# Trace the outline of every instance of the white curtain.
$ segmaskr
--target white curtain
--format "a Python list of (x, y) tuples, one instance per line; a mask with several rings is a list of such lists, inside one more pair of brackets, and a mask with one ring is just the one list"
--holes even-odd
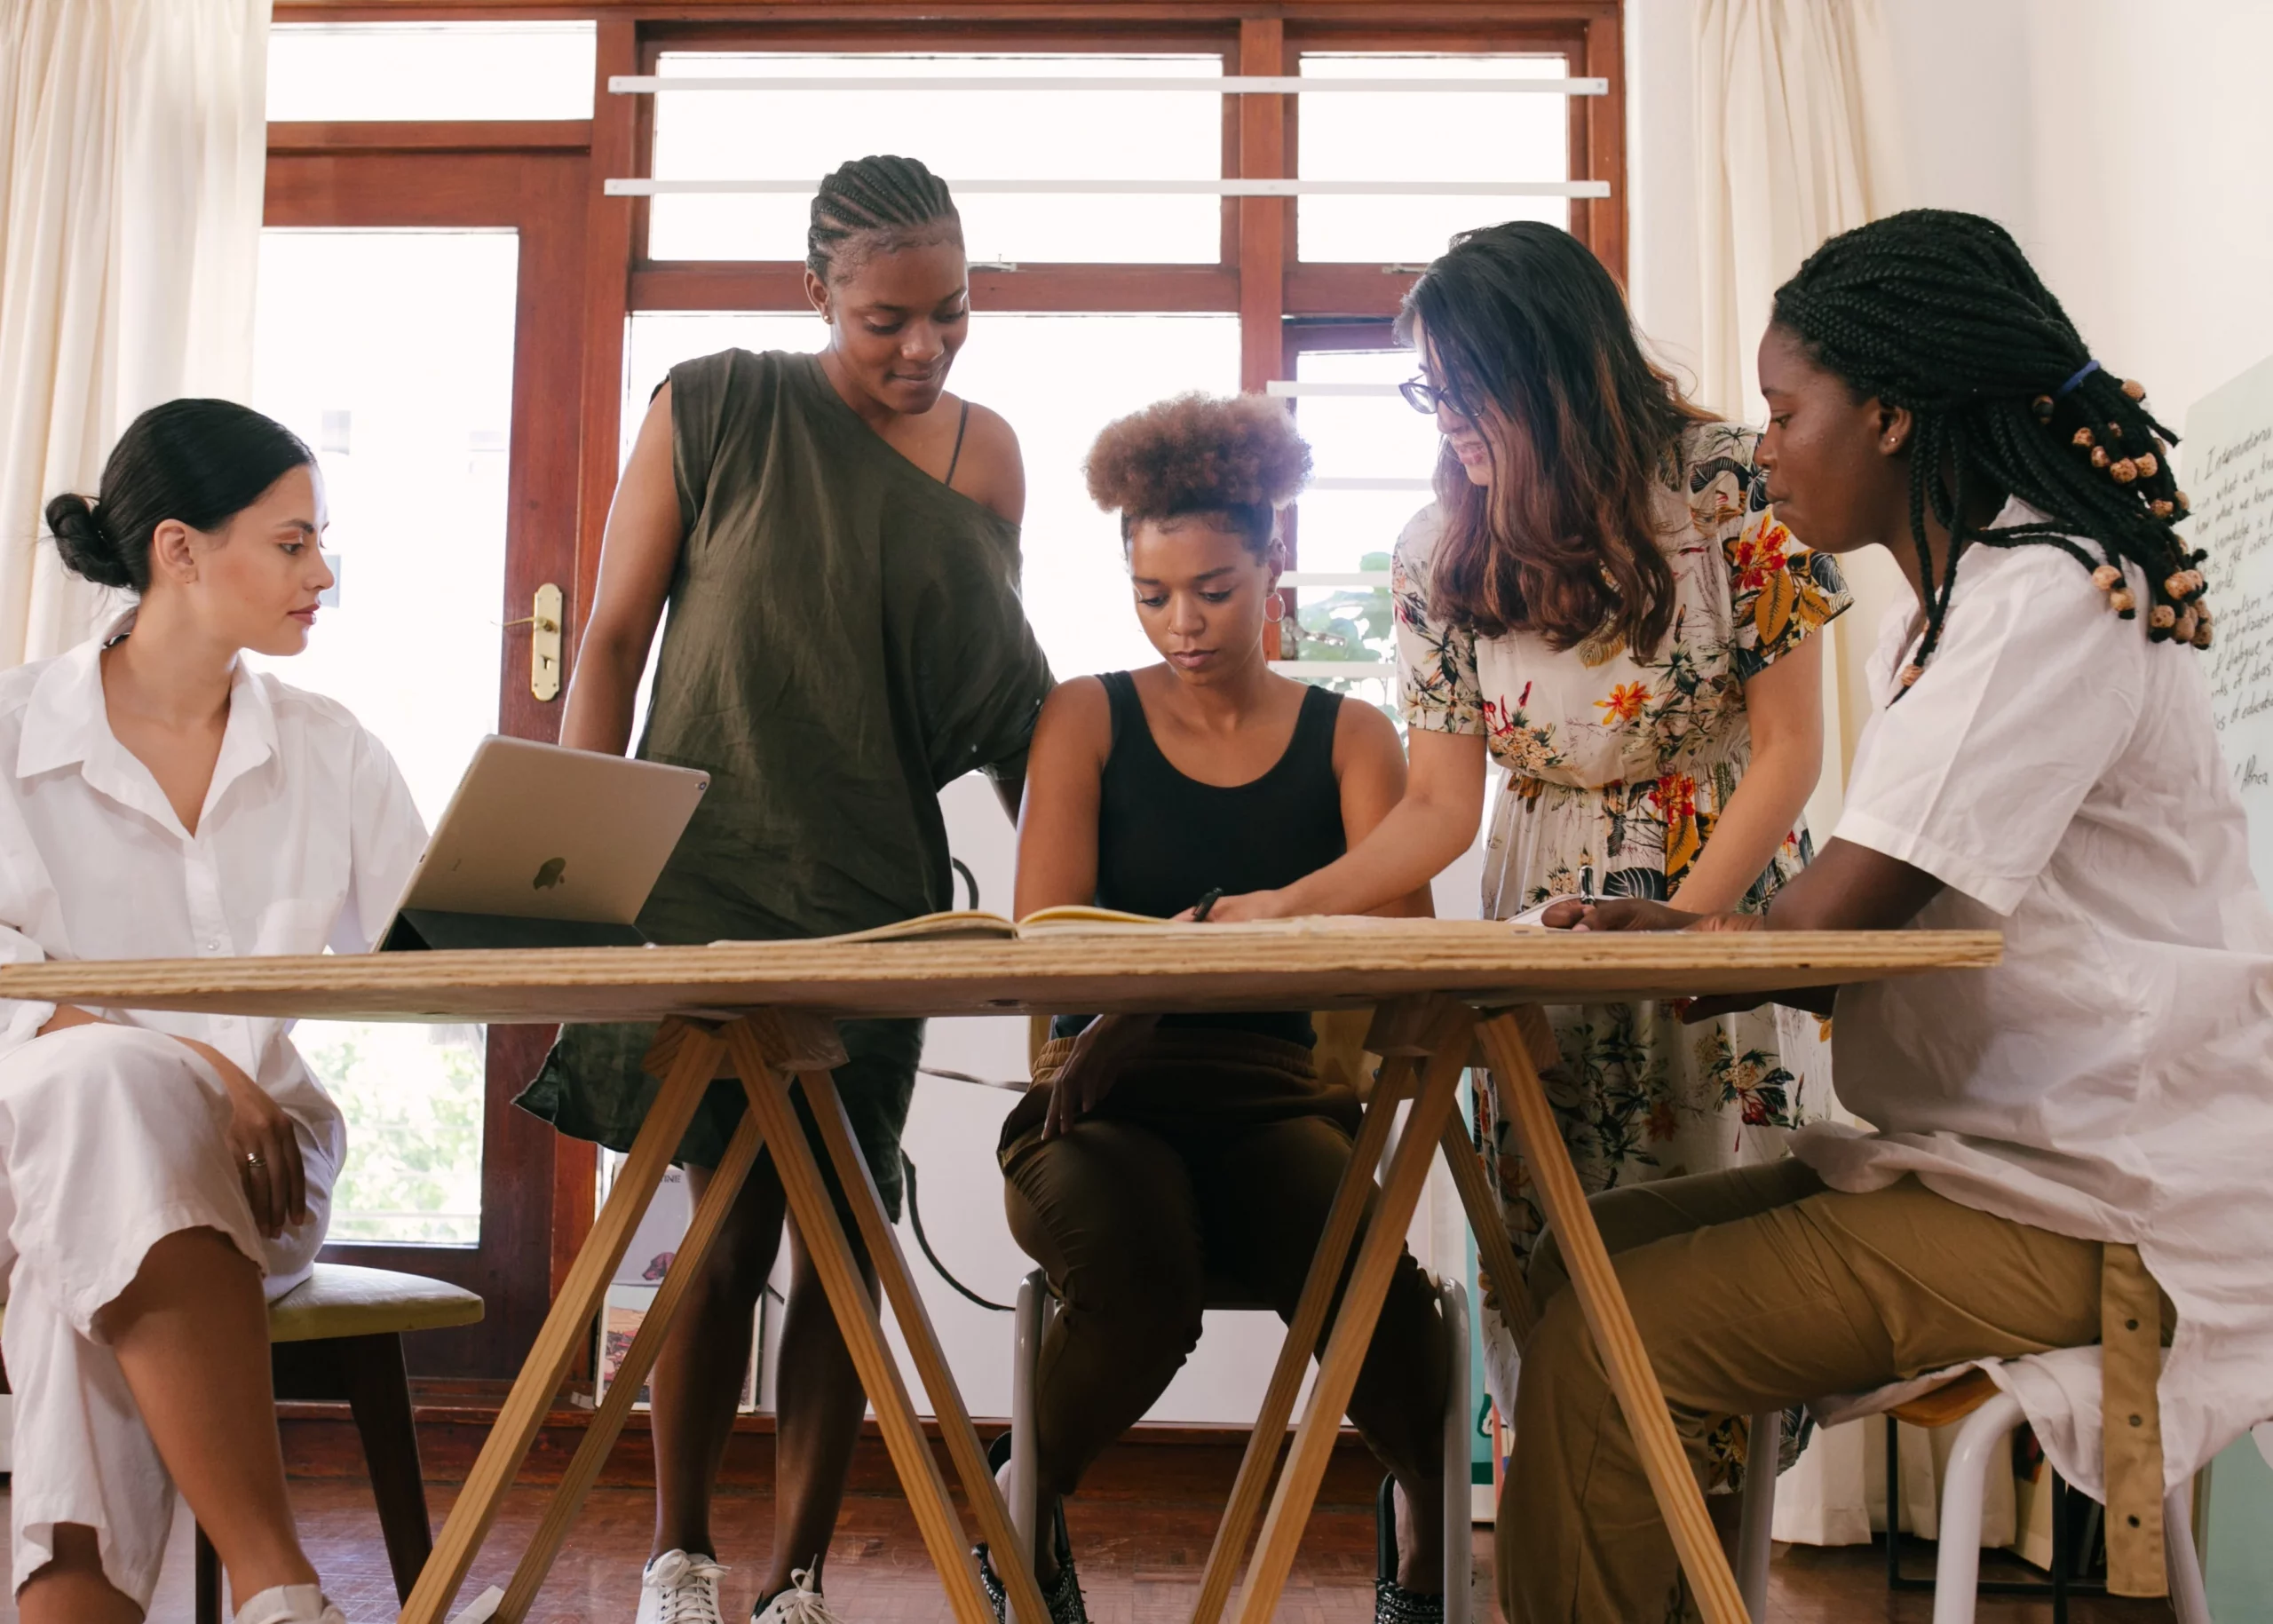
[(0, 666), (61, 651), (86, 636), (102, 595), (63, 573), (40, 518), (46, 499), (67, 488), (92, 495), (111, 444), (141, 409), (185, 393), (248, 399), (251, 384), (254, 290), (265, 179), (265, 52), (271, 0), (0, 0)]
[[(1756, 423), (1765, 420), (1757, 383), (1756, 346), (1770, 321), (1775, 290), (1825, 239), (1905, 207), (1905, 188), (1889, 48), (1879, 0), (1699, 0), (1695, 15), (1696, 131), (1703, 316), (1702, 397), (1724, 415)], [(1883, 1422), (1873, 1418), (1819, 1432), (1797, 1467), (1778, 1484), (1777, 1539), (1819, 1545), (1865, 1542), (1885, 1525)], [(1857, 605), (1830, 629), (1826, 665), (1826, 766), (1809, 818), (1819, 844), (1835, 825), (1844, 772), (1870, 708), (1863, 673), (1884, 613), (1910, 595), (1891, 558), (1876, 550), (1842, 558)], [(1903, 1428), (1904, 1527), (1930, 1535), (1936, 1526), (1937, 1479), (1952, 1430), (1931, 1436)], [(1984, 1539), (2000, 1545), (2013, 1538), (2014, 1504), (2010, 1478), (1993, 1473)]]
[[(1825, 239), (1902, 208), (1905, 186), (1887, 37), (1879, 0), (1699, 0), (1695, 35), (1697, 156), (1703, 331), (1701, 389), (1705, 401), (1733, 419), (1764, 422), (1756, 375), (1756, 346), (1770, 321), (1774, 291)], [(1875, 551), (1842, 560), (1857, 602), (1832, 630), (1826, 650), (1826, 769), (1809, 815), (1819, 842), (1836, 819), (1843, 776), (1869, 705), (1862, 675), (1883, 612), (1908, 593), (1891, 558)]]

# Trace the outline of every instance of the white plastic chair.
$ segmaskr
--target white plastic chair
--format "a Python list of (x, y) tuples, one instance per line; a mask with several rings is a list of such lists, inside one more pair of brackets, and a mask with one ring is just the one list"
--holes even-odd
[[(1988, 1474), (2010, 1458), (2006, 1441), (2024, 1419), (2019, 1401), (1999, 1389), (1964, 1396), (1952, 1391), (1969, 1372), (1940, 1380), (1915, 1379), (1863, 1395), (1819, 1399), (1809, 1406), (1824, 1426), (1888, 1413), (1922, 1425), (1942, 1425), (1963, 1418), (1946, 1464), (1940, 1493), (1933, 1624), (1974, 1624)], [(2212, 1624), (2201, 1565), (2193, 1541), (2190, 1485), (2180, 1485), (2164, 1501), (2165, 1541), (2171, 1601), (2179, 1624)], [(1774, 1498), (1771, 1473), (1747, 1478), (1739, 1541), (1739, 1586), (1754, 1624), (1764, 1624), (1767, 1569), (1771, 1548)], [(1772, 1452), (1776, 1430), (1766, 1433)], [(1754, 1460), (1775, 1456), (1754, 1452)], [(1767, 1418), (1754, 1417), (1755, 1430)]]
[[(1450, 1345), (1446, 1411), (1444, 1423), (1445, 1624), (1470, 1624), (1473, 1520), (1469, 1446), (1470, 1337), (1467, 1292), (1459, 1281), (1443, 1281), (1437, 1287)], [(1044, 1272), (1036, 1269), (1022, 1281), (1016, 1302), (1011, 1406), (1012, 1438), (1009, 1505), (1020, 1560), (1031, 1563), (1039, 1530), (1039, 1482), (1035, 1454), (1034, 1402), (1041, 1344), (1055, 1306)], [(1210, 1309), (1268, 1311), (1251, 1302), (1210, 1301)], [(1048, 1624), (1048, 1620), (1018, 1620), (1015, 1624)]]

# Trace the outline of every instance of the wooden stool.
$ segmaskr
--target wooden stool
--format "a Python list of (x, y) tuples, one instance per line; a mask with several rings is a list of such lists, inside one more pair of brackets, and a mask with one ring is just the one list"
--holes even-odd
[[(407, 1599), (432, 1547), (401, 1340), (407, 1333), (473, 1324), (483, 1319), (485, 1305), (479, 1295), (443, 1281), (390, 1271), (319, 1262), (310, 1279), (269, 1305), (273, 1376), (278, 1399), (347, 1402), (360, 1438), (399, 1600)], [(201, 1526), (195, 1535), (195, 1615), (199, 1624), (221, 1624), (223, 1577), (218, 1557)]]

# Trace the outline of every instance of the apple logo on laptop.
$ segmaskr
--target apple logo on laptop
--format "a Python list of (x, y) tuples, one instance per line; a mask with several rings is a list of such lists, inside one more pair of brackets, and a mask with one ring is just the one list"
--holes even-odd
[(556, 887), (565, 882), (566, 858), (555, 857), (545, 861), (540, 867), (533, 882), (533, 889), (541, 891)]

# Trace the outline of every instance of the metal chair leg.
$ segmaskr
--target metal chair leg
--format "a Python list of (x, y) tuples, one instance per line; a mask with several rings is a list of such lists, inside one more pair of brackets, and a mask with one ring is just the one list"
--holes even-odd
[(1751, 1416), (1747, 1439), (1736, 1579), (1749, 1617), (1756, 1624), (1765, 1621), (1778, 1465), (1780, 1461), (1783, 1411), (1770, 1411)]
[[(1020, 1546), (1015, 1558), (1031, 1566), (1041, 1532), (1039, 1522), (1040, 1493), (1035, 1406), (1041, 1343), (1047, 1327), (1050, 1300), (1047, 1277), (1041, 1270), (1034, 1270), (1021, 1281), (1016, 1300), (1012, 1376), (1010, 1477), (1007, 1500), (1011, 1523)], [(1030, 1624), (1048, 1624), (1048, 1620), (1033, 1620)]]
[(2006, 1439), (2024, 1418), (2020, 1402), (2001, 1391), (1967, 1418), (1957, 1436), (1945, 1469), (1939, 1505), (1937, 1554), (1933, 1624), (1973, 1624), (1979, 1578), (1980, 1544), (1988, 1470), (2001, 1454)]
[(2192, 1523), (2193, 1501), (2191, 1479), (2167, 1493), (2164, 1503), (2165, 1536), (2170, 1596), (2179, 1624), (2212, 1624), (2202, 1565), (2194, 1542)]
[(1467, 1292), (1460, 1280), (1449, 1279), (1438, 1286), (1442, 1311), (1450, 1345), (1443, 1447), (1444, 1624), (1469, 1624), (1473, 1575), (1471, 1475), (1469, 1466), (1470, 1328)]

